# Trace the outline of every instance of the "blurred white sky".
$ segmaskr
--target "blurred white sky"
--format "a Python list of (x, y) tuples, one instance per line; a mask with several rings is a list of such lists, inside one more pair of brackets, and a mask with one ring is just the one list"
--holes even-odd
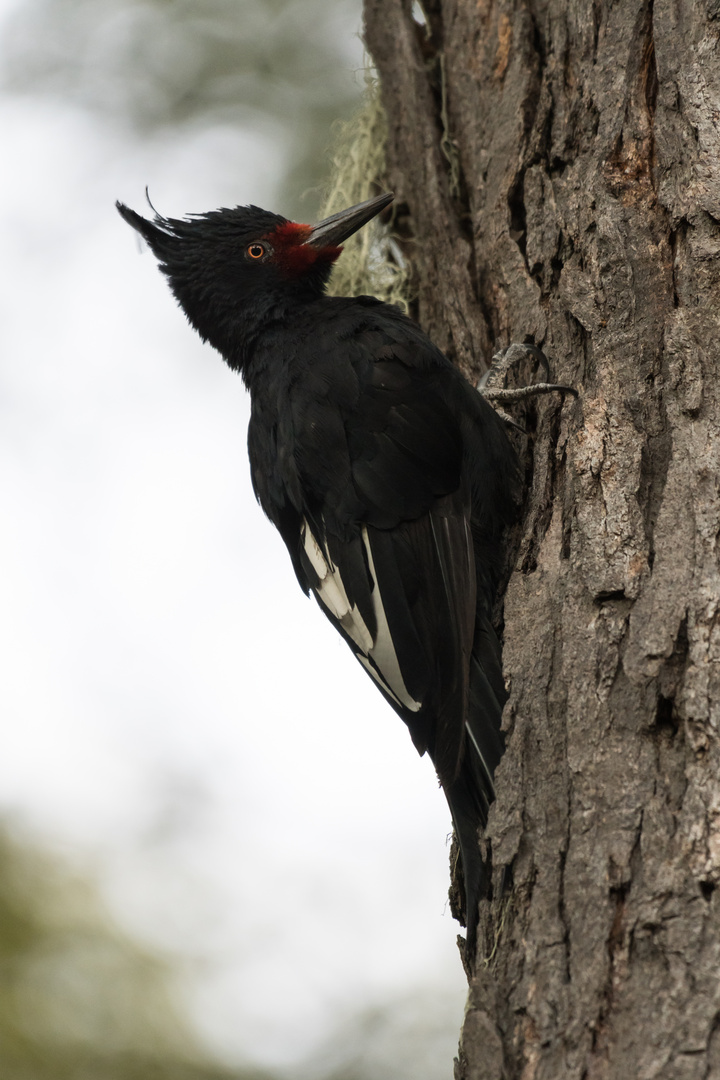
[[(0, 809), (99, 875), (112, 912), (134, 933), (185, 958), (191, 1010), (212, 1047), (231, 1058), (287, 1065), (312, 1051), (356, 1010), (432, 986), (456, 1001), (458, 1028), (465, 984), (455, 946), (456, 926), (446, 907), (449, 814), (428, 760), (418, 759), (406, 731), (295, 580), (284, 547), (253, 501), (245, 446), (248, 402), (240, 380), (188, 329), (149, 253), (139, 256), (135, 237), (113, 210), (116, 197), (142, 211), (145, 183), (161, 212), (174, 215), (251, 201), (281, 212), (275, 181), (285, 167), (281, 148), (269, 137), (219, 129), (141, 142), (47, 99), (0, 97), (4, 167), (0, 181), (1, 308), (0, 329), (0, 563), (3, 747), (0, 757)], [(448, 1033), (448, 1070), (454, 1045)]]

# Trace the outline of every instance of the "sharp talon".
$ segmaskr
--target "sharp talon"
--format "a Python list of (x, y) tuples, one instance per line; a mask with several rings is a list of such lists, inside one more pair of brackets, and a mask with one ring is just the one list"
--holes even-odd
[[(549, 364), (546, 356), (538, 347), (531, 343), (514, 343), (493, 356), (491, 365), (477, 384), (478, 391), (491, 403), (503, 420), (524, 433), (524, 429), (514, 421), (498, 405), (509, 404), (550, 393), (571, 394), (576, 398), (580, 395), (575, 388), (562, 384), (554, 384), (547, 381), (549, 374)], [(511, 366), (529, 354), (535, 359), (544, 372), (546, 381), (512, 389), (508, 389), (502, 384)]]
[(524, 435), (528, 434), (527, 430), (520, 425), (506, 412), (502, 408), (493, 406), (497, 414), (507, 425), (512, 427)]

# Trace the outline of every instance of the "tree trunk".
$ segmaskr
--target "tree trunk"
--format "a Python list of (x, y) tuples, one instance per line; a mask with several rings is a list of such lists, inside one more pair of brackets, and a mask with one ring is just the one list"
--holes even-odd
[(487, 833), (492, 853), (494, 896), (482, 904), (480, 950), (455, 1074), (464, 1080), (694, 1079), (720, 1077), (720, 642), (718, 543), (720, 528), (719, 350), (720, 266), (720, 1), (712, 0), (428, 0), (423, 28), (414, 23), (410, 0), (366, 0), (366, 38), (380, 75), (389, 124), (388, 179), (411, 223), (418, 292), (417, 316), (430, 335), (469, 373), (478, 374), (493, 348), (532, 336), (550, 357), (553, 378), (579, 388), (581, 400), (539, 404), (536, 436), (528, 443), (529, 489), (522, 535), (504, 602), (504, 665), (511, 694), (504, 718), (509, 737)]

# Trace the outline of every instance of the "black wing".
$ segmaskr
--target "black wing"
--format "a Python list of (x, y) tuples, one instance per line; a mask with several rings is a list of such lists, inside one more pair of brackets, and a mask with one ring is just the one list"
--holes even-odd
[[(495, 548), (512, 503), (509, 480), (512, 453), (494, 412), (411, 323), (360, 327), (344, 339), (341, 349), (318, 349), (307, 363), (289, 363), (276, 392), (286, 406), (272, 427), (273, 446), (260, 444), (271, 428), (258, 422), (249, 440), (257, 496), (285, 539), (302, 587), (313, 591), (321, 607), (407, 725), (419, 753), (429, 752), (449, 801), (461, 846), (468, 911), (476, 912), (482, 871), (476, 831), (485, 821), (494, 794), (492, 776), (504, 748), (499, 728), (505, 695), (500, 666), (500, 649), (490, 622)], [(474, 933), (476, 914), (470, 914), (469, 937)]]
[(449, 782), (456, 776), (461, 756), (476, 605), (473, 545), (470, 524), (470, 489), (463, 477), (463, 445), (459, 422), (439, 392), (446, 369), (432, 371), (410, 366), (401, 346), (385, 343), (371, 352), (368, 340), (380, 335), (363, 335), (362, 354), (356, 367), (359, 388), (350, 410), (317, 393), (322, 371), (314, 370), (313, 385), (293, 394), (295, 458), (304, 494), (300, 557), (303, 574), (322, 606), (391, 703), (407, 723), (418, 751), (429, 750), (442, 780)]

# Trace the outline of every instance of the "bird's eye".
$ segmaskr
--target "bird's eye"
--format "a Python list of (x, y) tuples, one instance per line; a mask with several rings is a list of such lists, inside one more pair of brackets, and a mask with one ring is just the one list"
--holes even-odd
[(259, 243), (253, 243), (248, 246), (247, 253), (250, 258), (256, 260), (261, 259), (265, 253), (265, 246)]

